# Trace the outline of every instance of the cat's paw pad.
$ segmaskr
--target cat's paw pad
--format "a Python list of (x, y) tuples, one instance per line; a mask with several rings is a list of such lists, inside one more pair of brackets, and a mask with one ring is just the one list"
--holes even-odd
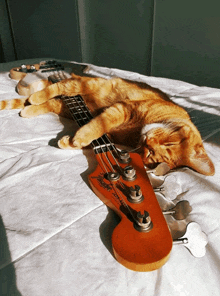
[(69, 136), (65, 136), (61, 138), (58, 142), (58, 144), (59, 148), (64, 149), (81, 149), (82, 147), (77, 141), (73, 141), (75, 140), (71, 137)]

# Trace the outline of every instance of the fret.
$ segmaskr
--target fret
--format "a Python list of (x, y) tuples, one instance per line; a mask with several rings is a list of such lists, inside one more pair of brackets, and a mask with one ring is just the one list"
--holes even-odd
[(114, 150), (117, 148), (115, 148), (113, 143), (111, 142), (106, 134), (104, 134), (104, 135), (96, 140), (95, 139), (92, 143), (94, 147), (93, 148), (93, 149), (96, 155), (97, 154), (102, 153), (102, 152), (106, 152), (110, 150)]
[(83, 109), (78, 107), (77, 105), (77, 107), (73, 106), (72, 105), (67, 103), (66, 105), (68, 106), (70, 110), (71, 110), (76, 114), (82, 114), (86, 113), (89, 117), (90, 113), (85, 109), (84, 111)]
[(72, 111), (76, 114), (85, 114), (86, 113), (89, 117), (90, 115), (90, 113), (86, 110), (82, 110), (81, 108), (70, 105), (72, 104), (67, 103), (66, 105), (68, 106), (71, 111)]
[[(65, 96), (61, 96), (61, 98), (64, 102), (68, 108), (72, 117), (77, 123), (77, 124), (81, 127), (89, 122), (93, 117), (87, 106), (85, 104), (82, 97), (79, 95), (72, 97)], [(113, 143), (111, 143), (111, 142), (106, 134), (103, 135), (103, 136), (93, 141), (92, 140), (92, 144), (95, 154), (97, 154), (105, 152), (112, 150), (116, 150)]]
[[(65, 95), (61, 96), (60, 97), (68, 108), (72, 117), (77, 123), (80, 127), (81, 127), (88, 123), (93, 117), (90, 111), (86, 105), (83, 99), (80, 95), (74, 96), (63, 96)], [(105, 152), (112, 150), (116, 151), (116, 149), (114, 145), (110, 140), (106, 134), (104, 134), (104, 135), (97, 139), (93, 141), (92, 142), (93, 149), (96, 155), (97, 154)], [(49, 77), (49, 79), (52, 83), (56, 83), (63, 80), (59, 77), (53, 75)]]
[(77, 118), (77, 117), (74, 113), (70, 112), (72, 116), (72, 117), (77, 123), (80, 127), (86, 124), (90, 121), (88, 118), (89, 117), (85, 117)]

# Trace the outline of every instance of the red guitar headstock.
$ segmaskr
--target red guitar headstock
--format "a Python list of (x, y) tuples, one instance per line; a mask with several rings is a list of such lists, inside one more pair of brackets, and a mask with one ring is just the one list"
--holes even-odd
[(137, 271), (151, 271), (159, 268), (168, 260), (172, 247), (172, 238), (165, 219), (158, 203), (152, 187), (148, 178), (140, 156), (135, 153), (127, 154), (122, 151), (118, 158), (114, 151), (108, 150), (108, 151), (96, 154), (98, 165), (95, 171), (88, 177), (92, 188), (95, 193), (105, 204), (111, 208), (120, 216), (121, 220), (114, 230), (112, 237), (112, 244), (114, 253), (117, 260), (122, 264), (128, 268)]

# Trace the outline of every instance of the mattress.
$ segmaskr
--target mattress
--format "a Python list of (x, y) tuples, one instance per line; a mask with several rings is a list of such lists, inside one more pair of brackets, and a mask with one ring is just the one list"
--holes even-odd
[[(43, 296), (73, 296), (90, 295), (139, 296), (143, 295), (154, 296), (215, 296), (220, 295), (220, 184), (220, 89), (194, 85), (186, 82), (157, 77), (150, 77), (131, 72), (87, 64), (87, 74), (109, 78), (115, 76), (137, 81), (142, 81), (167, 93), (172, 100), (187, 110), (202, 136), (206, 150), (215, 165), (216, 172), (214, 176), (203, 176), (187, 168), (172, 171), (160, 177), (166, 185), (166, 202), (174, 205), (183, 200), (190, 202), (191, 212), (181, 221), (169, 216), (167, 221), (174, 239), (184, 236), (188, 226), (195, 223), (200, 230), (203, 240), (201, 253), (195, 257), (184, 244), (173, 245), (169, 260), (159, 269), (147, 272), (138, 272), (126, 268), (115, 259), (112, 249), (111, 235), (120, 221), (117, 215), (102, 202), (92, 191), (88, 182), (88, 176), (95, 167), (94, 155), (92, 149), (76, 150), (61, 150), (56, 147), (57, 139), (66, 134), (73, 134), (77, 129), (77, 124), (72, 120), (59, 117), (51, 113), (29, 119), (21, 118), (18, 110), (0, 110), (0, 264), (0, 290), (2, 295)], [(9, 78), (9, 69), (22, 64), (39, 63), (43, 58), (0, 64), (0, 100), (7, 100), (20, 97), (16, 92), (17, 81)], [(157, 194), (159, 200), (162, 195)]]

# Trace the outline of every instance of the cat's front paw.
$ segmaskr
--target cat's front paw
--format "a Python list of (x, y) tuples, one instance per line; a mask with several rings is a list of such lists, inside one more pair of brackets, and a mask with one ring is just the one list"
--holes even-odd
[(74, 141), (73, 137), (67, 136), (65, 136), (61, 138), (58, 142), (58, 144), (59, 148), (64, 149), (80, 149), (84, 146), (80, 145), (81, 144), (76, 141)]
[(74, 145), (73, 144), (72, 137), (68, 136), (65, 136), (61, 138), (58, 142), (58, 144), (59, 148), (64, 149), (79, 149), (81, 148)]
[(58, 141), (58, 146), (62, 149), (80, 149), (89, 145), (93, 139), (90, 139), (91, 133), (89, 134), (88, 135), (86, 131), (85, 133), (86, 128), (81, 128), (76, 134), (74, 137), (66, 136), (65, 136)]

